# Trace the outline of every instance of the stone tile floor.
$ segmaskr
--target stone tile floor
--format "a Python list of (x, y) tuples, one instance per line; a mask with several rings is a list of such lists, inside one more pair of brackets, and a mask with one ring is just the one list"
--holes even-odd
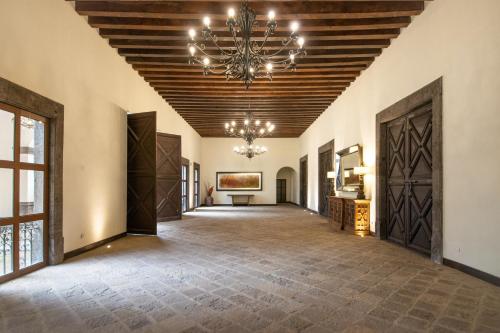
[(236, 207), (203, 208), (179, 221), (159, 224), (159, 237), (132, 236), (113, 242), (110, 249), (103, 247), (70, 260), (59, 266), (49, 267), (0, 286), (0, 332), (19, 332), (237, 332), (500, 332), (500, 289), (450, 268), (432, 264), (429, 259), (387, 242), (329, 231), (326, 220), (295, 207)]

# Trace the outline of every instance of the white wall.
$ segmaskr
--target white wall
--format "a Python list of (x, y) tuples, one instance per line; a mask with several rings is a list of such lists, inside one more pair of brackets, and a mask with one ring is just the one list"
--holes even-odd
[(65, 247), (66, 252), (126, 231), (126, 112), (158, 111), (158, 131), (182, 135), (182, 155), (191, 161), (200, 162), (200, 137), (108, 44), (74, 10), (70, 2), (58, 0), (0, 0), (0, 76), (65, 105), (64, 168), (64, 206), (63, 210)]
[[(500, 162), (500, 154), (497, 147), (500, 143), (500, 75), (500, 19), (500, 0), (440, 0), (429, 3), (426, 9), (356, 81), (300, 138), (300, 155), (309, 154), (309, 175), (308, 204), (310, 208), (317, 209), (317, 147), (334, 137), (336, 151), (357, 143), (363, 144), (365, 164), (373, 166), (375, 162), (375, 114), (438, 78), (443, 76), (444, 192), (444, 257), (495, 275), (500, 277), (500, 243), (497, 238), (500, 233), (500, 206), (497, 202), (500, 176), (496, 169)], [(367, 194), (375, 198), (373, 175), (367, 178)], [(374, 228), (375, 214), (372, 214), (372, 231)], [(375, 202), (371, 202), (374, 213)]]
[[(254, 158), (250, 160), (233, 152), (233, 147), (242, 145), (243, 140), (234, 138), (203, 138), (201, 146), (202, 157), (201, 160), (201, 191), (203, 203), (206, 195), (205, 186), (208, 183), (215, 186), (216, 182), (216, 172), (221, 171), (263, 171), (263, 191), (237, 192), (240, 193), (247, 193), (256, 195), (251, 203), (260, 204), (276, 204), (276, 184), (277, 174), (280, 168), (288, 166), (292, 168), (298, 172), (298, 139), (287, 139), (269, 138), (256, 140), (255, 144), (266, 146), (269, 151), (265, 154)], [(216, 204), (231, 204), (231, 199), (226, 195), (234, 192), (218, 192), (214, 190), (213, 196)]]

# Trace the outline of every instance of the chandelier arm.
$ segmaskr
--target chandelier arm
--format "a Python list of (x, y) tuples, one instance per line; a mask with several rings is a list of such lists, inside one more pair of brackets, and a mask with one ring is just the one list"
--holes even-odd
[(268, 39), (270, 36), (270, 35), (269, 31), (266, 31), (263, 42), (262, 42), (258, 48), (258, 49), (255, 54), (257, 55), (261, 53), (263, 49), (266, 44)]
[[(242, 44), (238, 39), (237, 33), (236, 29), (232, 28), (234, 29), (230, 29), (232, 34), (233, 39), (236, 47), (236, 53), (242, 54), (241, 53), (243, 52), (242, 48)], [(233, 53), (232, 55), (234, 55)]]
[(268, 55), (267, 57), (271, 57), (279, 55), (281, 53), (288, 48), (291, 42), (293, 42), (293, 39), (289, 38), (287, 42), (283, 44), (283, 45), (279, 50), (274, 53)]
[(217, 49), (218, 50), (224, 55), (229, 57), (233, 55), (232, 54), (227, 52), (218, 45), (217, 40), (217, 36), (215, 34), (211, 33), (208, 35), (210, 39), (214, 45)]
[[(202, 60), (198, 58), (194, 57), (190, 59), (193, 61), (191, 62), (195, 62), (204, 67), (206, 67)], [(214, 68), (218, 68), (225, 67), (225, 64), (219, 64), (215, 65), (211, 65), (210, 64), (209, 69)]]
[(215, 60), (219, 62), (231, 59), (231, 55), (229, 54), (225, 54), (222, 56), (215, 56), (207, 53), (204, 48), (196, 43), (191, 44), (200, 52), (204, 55), (213, 60)]

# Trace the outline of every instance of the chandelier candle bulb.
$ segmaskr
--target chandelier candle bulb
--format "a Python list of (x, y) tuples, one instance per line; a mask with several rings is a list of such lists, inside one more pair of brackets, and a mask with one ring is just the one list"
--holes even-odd
[(196, 51), (195, 47), (194, 46), (190, 46), (189, 49), (189, 53), (190, 51), (191, 56), (195, 56), (194, 55)]
[(204, 66), (208, 66), (210, 63), (210, 61), (206, 56), (203, 60), (203, 62)]
[(196, 35), (196, 31), (193, 29), (189, 29), (188, 33), (190, 38), (192, 39), (190, 40), (194, 40), (194, 39)]
[(299, 23), (297, 21), (293, 21), (290, 26), (293, 33), (296, 33), (298, 31), (299, 27)]
[(298, 45), (299, 45), (300, 49), (304, 49), (303, 48), (305, 41), (303, 37), (299, 37), (297, 41)]
[(270, 72), (272, 71), (273, 67), (274, 66), (270, 63), (269, 62), (266, 66), (267, 71)]
[(274, 21), (275, 19), (275, 11), (272, 10), (268, 12), (268, 17), (269, 21)]
[(259, 126), (260, 124), (260, 120), (256, 120), (255, 123), (256, 126)]
[(207, 27), (209, 27), (211, 22), (210, 17), (206, 16), (203, 19), (203, 24)]
[(235, 11), (234, 8), (229, 8), (228, 11), (228, 17), (231, 19), (233, 19), (235, 15)]

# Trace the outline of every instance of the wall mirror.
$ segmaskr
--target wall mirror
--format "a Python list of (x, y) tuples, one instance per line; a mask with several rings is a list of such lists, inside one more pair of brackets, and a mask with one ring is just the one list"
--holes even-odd
[(357, 144), (337, 152), (336, 155), (336, 168), (337, 172), (336, 185), (338, 191), (349, 191), (351, 192), (359, 190), (360, 182), (360, 177), (354, 173), (354, 168), (362, 166), (362, 147), (358, 144)]

